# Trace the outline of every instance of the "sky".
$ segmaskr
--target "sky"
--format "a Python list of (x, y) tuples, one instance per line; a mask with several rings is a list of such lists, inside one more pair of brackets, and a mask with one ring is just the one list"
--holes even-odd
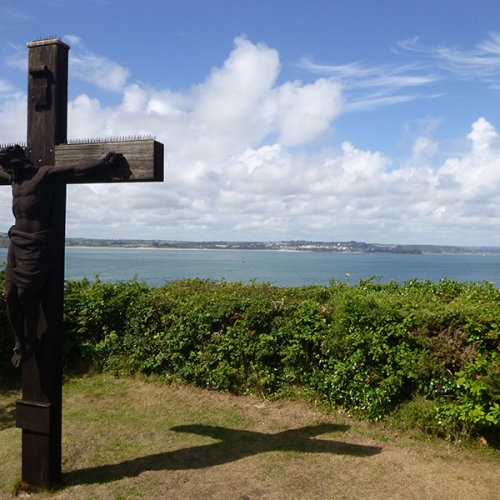
[[(281, 241), (285, 240), (358, 241), (377, 243), (500, 246), (500, 2), (493, 0), (155, 0), (2, 0), (0, 7), (0, 144), (26, 142), (27, 42), (55, 35), (70, 46), (68, 139), (82, 139), (150, 134), (165, 145), (165, 183), (77, 185), (68, 187), (67, 237), (204, 241)], [(12, 223), (10, 189), (0, 187), (0, 231), (6, 232)]]

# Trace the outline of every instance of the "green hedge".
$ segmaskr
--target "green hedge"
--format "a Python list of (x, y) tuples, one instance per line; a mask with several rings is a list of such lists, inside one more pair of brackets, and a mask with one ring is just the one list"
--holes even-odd
[[(66, 282), (65, 323), (66, 327), (65, 364), (73, 368), (78, 361), (114, 373), (141, 373), (158, 376), (165, 381), (175, 378), (201, 386), (238, 393), (256, 393), (269, 397), (289, 397), (299, 392), (356, 416), (377, 420), (405, 408), (419, 426), (433, 433), (454, 437), (473, 434), (496, 435), (500, 430), (500, 292), (488, 283), (461, 283), (444, 279), (438, 284), (413, 280), (401, 285), (395, 283), (383, 284), (370, 280), (351, 285), (332, 280), (331, 285), (281, 289), (268, 284), (217, 283), (207, 280), (189, 280), (173, 282), (161, 288), (152, 288), (134, 281), (123, 283), (104, 283), (97, 279)], [(4, 303), (0, 301), (0, 314), (4, 316)], [(0, 347), (4, 353), (4, 329)]]

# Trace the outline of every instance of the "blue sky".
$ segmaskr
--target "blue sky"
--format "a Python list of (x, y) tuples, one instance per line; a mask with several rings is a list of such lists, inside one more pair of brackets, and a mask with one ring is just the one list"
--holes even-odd
[[(152, 134), (165, 144), (165, 183), (161, 185), (83, 185), (68, 188), (67, 236), (193, 240), (277, 240), (304, 239), (322, 241), (355, 240), (368, 242), (500, 245), (500, 153), (498, 101), (500, 94), (500, 3), (496, 0), (375, 1), (371, 0), (199, 0), (195, 1), (67, 0), (4, 0), (0, 6), (0, 143), (25, 141), (26, 122), (27, 41), (55, 35), (70, 45), (69, 138)], [(9, 189), (0, 189), (0, 232), (11, 225)]]

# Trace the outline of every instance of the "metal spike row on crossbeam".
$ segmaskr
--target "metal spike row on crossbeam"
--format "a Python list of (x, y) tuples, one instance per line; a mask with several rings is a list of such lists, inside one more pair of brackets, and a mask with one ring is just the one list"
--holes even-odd
[(56, 40), (61, 41), (61, 37), (53, 35), (54, 36), (48, 36), (42, 37), (35, 39), (35, 42), (38, 42), (50, 40)]
[(0, 149), (5, 149), (9, 147), (14, 147), (12, 146), (18, 145), (25, 149), (26, 149), (26, 143), (22, 142), (14, 142), (10, 143), (0, 143)]
[(153, 135), (131, 135), (129, 136), (116, 136), (100, 138), (69, 139), (65, 144), (95, 144), (111, 142), (113, 143), (131, 141), (137, 141), (154, 140), (157, 138)]
[[(115, 143), (120, 142), (135, 141), (139, 141), (156, 140), (156, 136), (152, 134), (148, 134), (144, 135), (113, 136), (99, 138), (81, 138), (71, 139), (67, 140), (64, 144), (97, 144), (111, 142)], [(3, 149), (17, 145), (18, 145), (26, 149), (27, 146), (25, 142), (19, 141), (18, 142), (0, 143), (0, 149)]]

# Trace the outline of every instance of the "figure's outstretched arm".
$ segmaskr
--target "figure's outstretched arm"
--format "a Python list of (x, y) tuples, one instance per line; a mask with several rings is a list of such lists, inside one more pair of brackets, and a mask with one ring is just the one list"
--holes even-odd
[(42, 167), (46, 172), (47, 175), (54, 179), (63, 180), (76, 176), (89, 174), (98, 172), (105, 169), (118, 169), (124, 160), (123, 154), (111, 152), (107, 154), (105, 158), (95, 161), (84, 162), (76, 165), (60, 166), (48, 166)]

